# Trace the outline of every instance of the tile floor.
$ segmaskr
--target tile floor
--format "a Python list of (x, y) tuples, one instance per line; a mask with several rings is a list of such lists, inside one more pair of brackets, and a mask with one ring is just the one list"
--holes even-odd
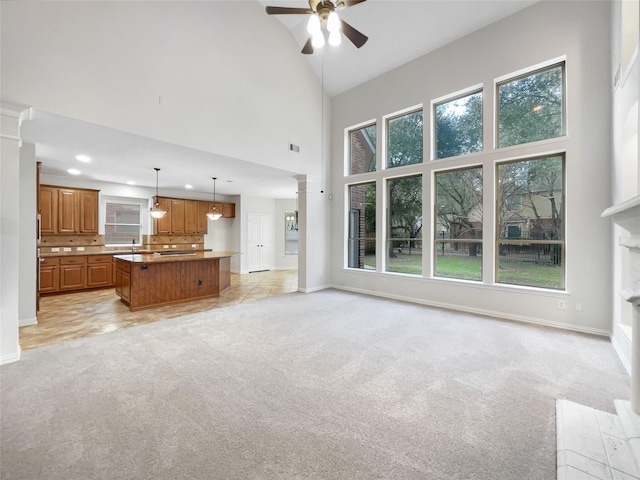
[(199, 312), (211, 309), (255, 300), (297, 291), (297, 270), (281, 270), (275, 271), (256, 272), (248, 274), (231, 274), (231, 287), (219, 297), (132, 312), (121, 302), (113, 289), (108, 289), (41, 297), (37, 325), (26, 326), (19, 329), (19, 340), (21, 349), (25, 350), (74, 339), (97, 335), (128, 327)]
[(556, 400), (557, 439), (557, 480), (640, 480), (640, 417), (631, 410), (629, 401), (615, 400), (616, 415), (598, 410), (566, 400)]

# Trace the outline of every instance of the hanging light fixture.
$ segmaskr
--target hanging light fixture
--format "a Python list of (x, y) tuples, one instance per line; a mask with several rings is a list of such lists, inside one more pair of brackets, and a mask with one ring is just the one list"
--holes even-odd
[(213, 211), (211, 211), (206, 214), (209, 219), (213, 221), (217, 221), (222, 215), (222, 213), (217, 211), (216, 198), (216, 182), (217, 178), (216, 177), (212, 177), (212, 178), (214, 182), (213, 197)]
[(161, 208), (158, 201), (158, 173), (160, 170), (160, 168), (153, 168), (156, 172), (156, 195), (154, 198), (154, 206), (150, 209), (149, 213), (152, 218), (157, 219), (162, 218), (167, 212)]

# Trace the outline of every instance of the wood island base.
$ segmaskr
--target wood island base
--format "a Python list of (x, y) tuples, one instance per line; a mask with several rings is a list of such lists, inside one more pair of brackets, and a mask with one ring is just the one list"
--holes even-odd
[(116, 263), (116, 292), (124, 304), (128, 306), (130, 311), (208, 298), (217, 297), (230, 287), (230, 257), (236, 253), (228, 252), (199, 252), (180, 255), (131, 254), (114, 256)]

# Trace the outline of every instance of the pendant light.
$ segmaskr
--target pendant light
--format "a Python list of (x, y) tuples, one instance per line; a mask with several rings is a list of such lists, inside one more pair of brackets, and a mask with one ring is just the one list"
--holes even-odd
[(216, 198), (216, 182), (217, 178), (216, 177), (212, 177), (212, 178), (214, 182), (213, 197), (213, 211), (211, 211), (206, 214), (209, 219), (213, 221), (217, 221), (222, 215), (223, 214), (217, 211)]
[(153, 168), (156, 172), (156, 195), (154, 198), (154, 206), (150, 209), (149, 213), (151, 217), (155, 219), (159, 219), (163, 217), (167, 212), (160, 207), (158, 201), (158, 173), (160, 170), (160, 168)]

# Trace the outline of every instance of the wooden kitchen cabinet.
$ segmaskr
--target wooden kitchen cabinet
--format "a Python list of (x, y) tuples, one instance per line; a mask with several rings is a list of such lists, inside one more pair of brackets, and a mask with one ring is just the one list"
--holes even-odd
[[(158, 235), (163, 234), (204, 234), (208, 233), (208, 222), (207, 213), (213, 211), (214, 203), (212, 202), (164, 197), (157, 197), (159, 206), (167, 212), (163, 218), (154, 221), (154, 234)], [(235, 218), (235, 204), (229, 203), (215, 202), (216, 210), (221, 213), (223, 218)]]
[(40, 222), (41, 234), (53, 234), (57, 233), (57, 218), (58, 204), (57, 187), (41, 186), (39, 192), (39, 212), (41, 217)]
[(206, 215), (209, 211), (209, 202), (199, 201), (197, 211), (197, 229), (196, 234), (204, 234), (208, 233), (208, 218)]
[(84, 289), (87, 285), (86, 276), (87, 264), (87, 260), (86, 256), (72, 256), (68, 257), (60, 257), (60, 280), (59, 291)]
[(41, 185), (39, 198), (39, 212), (41, 216), (41, 234), (98, 234), (98, 207), (99, 191), (95, 190)]
[(40, 276), (39, 293), (46, 294), (60, 292), (69, 292), (73, 291), (106, 287), (113, 287), (116, 283), (116, 277), (115, 260), (112, 254), (99, 254), (97, 255), (72, 255), (56, 257), (44, 257), (40, 264)]
[(185, 233), (185, 200), (179, 199), (171, 199), (171, 234), (181, 234)]
[(86, 286), (89, 288), (113, 285), (113, 255), (97, 255), (87, 257), (87, 277)]
[(59, 258), (42, 258), (40, 261), (39, 284), (39, 293), (46, 293), (57, 292), (59, 289)]
[(171, 234), (171, 202), (169, 198), (160, 197), (156, 197), (157, 205), (166, 212), (162, 218), (154, 220), (154, 229), (156, 234)]
[(78, 190), (79, 218), (79, 228), (78, 233), (85, 234), (98, 234), (98, 191), (92, 190)]
[(198, 233), (198, 221), (197, 217), (199, 209), (198, 208), (198, 201), (194, 200), (184, 200), (184, 226), (183, 230), (185, 234), (194, 234)]
[(222, 206), (222, 212), (223, 218), (235, 218), (235, 204), (233, 203), (223, 203)]

